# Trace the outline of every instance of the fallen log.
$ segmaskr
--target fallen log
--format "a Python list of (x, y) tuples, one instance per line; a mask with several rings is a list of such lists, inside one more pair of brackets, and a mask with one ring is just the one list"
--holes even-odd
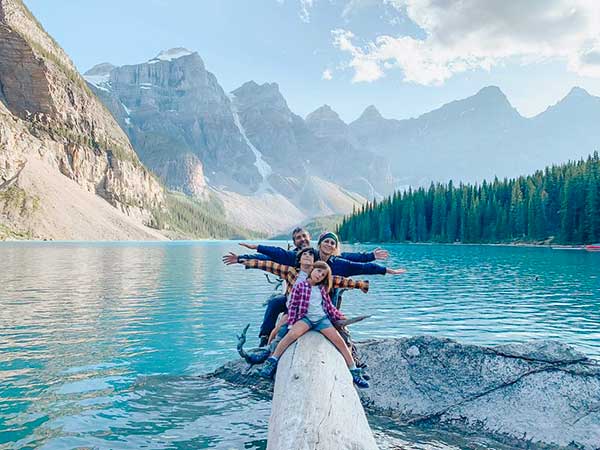
[(342, 356), (326, 338), (319, 333), (311, 331), (304, 335), (283, 354), (278, 365), (272, 403), (272, 409), (269, 425), (267, 450), (376, 450), (377, 446), (349, 372)]

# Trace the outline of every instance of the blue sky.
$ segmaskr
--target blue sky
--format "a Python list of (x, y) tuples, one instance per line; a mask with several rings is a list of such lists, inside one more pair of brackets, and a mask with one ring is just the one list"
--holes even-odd
[(585, 88), (593, 95), (600, 95), (600, 3), (593, 0), (533, 0), (523, 1), (470, 0), (261, 0), (60, 0), (24, 0), (46, 29), (64, 48), (82, 72), (103, 61), (117, 65), (134, 64), (151, 59), (162, 50), (174, 47), (184, 47), (198, 52), (226, 91), (234, 90), (246, 81), (277, 82), (291, 109), (302, 117), (324, 104), (329, 104), (347, 122), (355, 120), (368, 105), (374, 104), (385, 117), (402, 119), (417, 116), (450, 101), (471, 95), (486, 85), (498, 85), (522, 115), (533, 116), (559, 100), (575, 85)]

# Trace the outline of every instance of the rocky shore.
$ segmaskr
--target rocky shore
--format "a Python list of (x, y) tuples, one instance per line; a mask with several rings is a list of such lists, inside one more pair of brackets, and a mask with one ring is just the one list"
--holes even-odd
[[(526, 343), (490, 347), (461, 344), (453, 340), (426, 336), (408, 338), (377, 340), (360, 343), (360, 350), (368, 364), (372, 377), (371, 388), (360, 392), (362, 402), (370, 413), (391, 417), (396, 423), (431, 425), (471, 433), (481, 433), (518, 448), (564, 448), (590, 450), (600, 449), (600, 362), (590, 359), (566, 345), (551, 341), (533, 341)], [(248, 386), (264, 392), (271, 392), (272, 384), (258, 377), (255, 368), (249, 369), (245, 362), (238, 360), (225, 365), (210, 375), (233, 383)]]

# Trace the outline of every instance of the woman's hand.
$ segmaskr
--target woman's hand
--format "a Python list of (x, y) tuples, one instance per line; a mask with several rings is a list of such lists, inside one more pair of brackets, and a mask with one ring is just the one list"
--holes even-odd
[(388, 258), (389, 254), (389, 252), (388, 251), (378, 247), (373, 252), (374, 255), (376, 260), (384, 260)]
[(232, 252), (229, 252), (229, 254), (222, 256), (222, 260), (224, 264), (228, 265), (239, 264), (238, 255)]
[(401, 268), (397, 269), (386, 268), (386, 274), (395, 275), (403, 274), (406, 273), (406, 269)]
[(239, 243), (240, 246), (247, 248), (251, 250), (256, 250), (258, 247), (258, 245), (254, 244), (243, 243)]

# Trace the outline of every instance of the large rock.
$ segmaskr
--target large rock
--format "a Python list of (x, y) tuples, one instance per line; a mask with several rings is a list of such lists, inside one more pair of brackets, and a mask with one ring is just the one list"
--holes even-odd
[[(360, 344), (360, 351), (372, 375), (371, 388), (360, 392), (363, 402), (373, 413), (389, 415), (399, 422), (407, 424), (434, 424), (471, 433), (480, 433), (492, 436), (518, 448), (524, 448), (530, 443), (595, 450), (600, 448), (600, 364), (568, 346), (551, 341), (534, 341), (529, 343), (488, 347), (460, 344), (455, 341), (427, 336), (410, 338), (378, 340)], [(247, 371), (244, 363), (237, 361), (218, 369), (214, 375), (238, 384), (255, 385), (254, 369)], [(256, 388), (264, 390), (269, 388), (259, 381)]]

